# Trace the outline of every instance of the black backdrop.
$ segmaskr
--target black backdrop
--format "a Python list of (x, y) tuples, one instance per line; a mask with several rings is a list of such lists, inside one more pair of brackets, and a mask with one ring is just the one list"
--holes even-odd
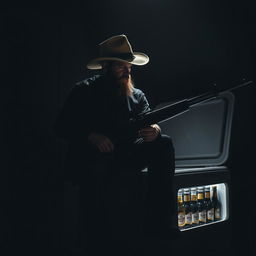
[[(54, 120), (70, 89), (76, 81), (96, 73), (85, 69), (86, 63), (97, 54), (96, 45), (110, 36), (123, 33), (127, 35), (135, 51), (142, 51), (150, 56), (149, 64), (142, 67), (134, 67), (133, 73), (136, 86), (144, 90), (152, 106), (160, 103), (207, 90), (214, 83), (229, 85), (239, 83), (243, 77), (255, 81), (255, 9), (251, 1), (241, 1), (237, 3), (232, 1), (195, 1), (183, 0), (139, 1), (131, 0), (126, 2), (114, 0), (104, 1), (74, 1), (69, 4), (44, 1), (25, 7), (24, 3), (10, 4), (1, 10), (1, 93), (1, 162), (0, 197), (2, 202), (0, 239), (6, 249), (23, 247), (27, 244), (31, 244), (31, 248), (50, 247), (61, 247), (63, 243), (63, 234), (76, 225), (74, 208), (77, 207), (75, 190), (70, 187), (63, 190), (62, 163), (66, 145), (56, 139), (52, 131)], [(253, 196), (254, 187), (255, 119), (255, 84), (254, 87), (239, 90), (235, 92), (236, 100), (231, 142), (230, 156), (226, 164), (232, 171), (232, 202), (233, 241), (232, 250), (247, 252), (255, 250), (255, 240), (253, 234), (254, 221)], [(63, 217), (62, 211), (64, 191), (64, 202), (71, 211)]]

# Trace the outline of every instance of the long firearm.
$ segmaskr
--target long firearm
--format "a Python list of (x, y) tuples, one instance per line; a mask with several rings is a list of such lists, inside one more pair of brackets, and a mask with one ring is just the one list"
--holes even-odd
[(173, 118), (190, 110), (190, 108), (194, 106), (210, 100), (217, 97), (218, 96), (222, 93), (235, 90), (241, 87), (247, 86), (252, 84), (253, 82), (252, 81), (248, 81), (233, 87), (223, 90), (221, 90), (215, 86), (214, 87), (212, 91), (190, 98), (181, 100), (158, 109), (152, 110), (138, 116), (138, 117), (130, 119), (130, 124), (129, 124), (134, 131), (137, 131), (142, 128), (168, 119)]

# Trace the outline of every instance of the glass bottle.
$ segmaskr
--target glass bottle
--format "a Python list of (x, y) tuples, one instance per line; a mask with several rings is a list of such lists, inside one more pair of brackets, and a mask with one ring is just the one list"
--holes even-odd
[(195, 226), (199, 224), (199, 212), (197, 202), (197, 189), (195, 188), (191, 188), (191, 200), (190, 204), (192, 213), (192, 226)]
[(206, 210), (204, 196), (204, 187), (198, 187), (198, 198), (197, 196), (198, 201), (197, 201), (199, 213), (199, 223), (201, 224), (205, 224), (206, 222)]
[(183, 199), (183, 195), (182, 190), (181, 188), (178, 192), (178, 199), (177, 197), (178, 205), (178, 227), (181, 229), (185, 227), (185, 209)]
[(184, 199), (185, 215), (185, 226), (186, 228), (191, 227), (192, 223), (192, 212), (190, 204), (190, 190), (188, 189), (184, 189)]

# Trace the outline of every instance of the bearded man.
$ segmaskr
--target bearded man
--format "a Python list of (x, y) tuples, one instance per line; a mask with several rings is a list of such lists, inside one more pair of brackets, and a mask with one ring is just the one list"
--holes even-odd
[(89, 230), (95, 230), (92, 219), (97, 216), (98, 221), (104, 217), (98, 215), (101, 210), (99, 204), (103, 203), (104, 187), (124, 171), (139, 175), (144, 168), (148, 167), (148, 189), (146, 203), (146, 214), (143, 225), (145, 234), (167, 237), (172, 237), (176, 231), (176, 205), (173, 190), (173, 180), (175, 165), (174, 151), (171, 139), (166, 135), (161, 134), (161, 128), (155, 123), (136, 132), (130, 130), (127, 124), (130, 118), (135, 117), (150, 110), (149, 104), (143, 92), (135, 87), (131, 77), (131, 71), (132, 65), (146, 65), (150, 59), (146, 54), (133, 51), (126, 35), (120, 35), (109, 38), (100, 44), (100, 57), (92, 60), (86, 66), (90, 69), (103, 69), (103, 74), (88, 78), (78, 83), (72, 90), (57, 120), (55, 130), (58, 136), (69, 141), (69, 149), (66, 164), (66, 169), (72, 176), (74, 182), (80, 184), (81, 190), (81, 204), (87, 216), (91, 210), (91, 217), (87, 217), (90, 223), (85, 228)]

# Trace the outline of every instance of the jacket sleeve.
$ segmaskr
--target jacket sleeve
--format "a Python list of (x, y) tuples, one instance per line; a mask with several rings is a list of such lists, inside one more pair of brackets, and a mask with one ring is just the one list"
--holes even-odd
[[(142, 92), (141, 91), (141, 95), (139, 103), (139, 114), (143, 114), (151, 110), (150, 106), (149, 105), (148, 101), (144, 93)], [(161, 133), (161, 129), (158, 124), (158, 128), (160, 132), (159, 131), (159, 136)]]
[(148, 101), (144, 93), (141, 91), (139, 99), (138, 111), (136, 112), (139, 114), (143, 114), (152, 109), (150, 107)]
[(70, 93), (63, 106), (56, 120), (54, 127), (54, 131), (57, 136), (63, 139), (68, 140), (87, 140), (89, 134), (92, 130), (89, 120), (90, 120), (90, 112), (88, 106), (89, 90), (83, 86), (75, 86)]

